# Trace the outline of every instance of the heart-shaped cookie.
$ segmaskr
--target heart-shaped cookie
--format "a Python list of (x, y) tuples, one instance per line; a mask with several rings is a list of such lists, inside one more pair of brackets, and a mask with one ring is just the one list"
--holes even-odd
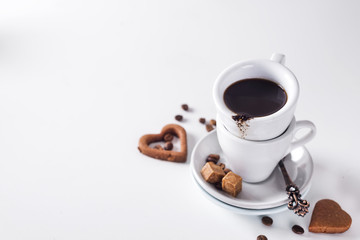
[(340, 233), (344, 232), (350, 228), (352, 221), (351, 216), (342, 209), (339, 204), (332, 200), (328, 199), (324, 199), (318, 201), (315, 206), (312, 215), (309, 227), (309, 232), (320, 233)]
[[(159, 134), (149, 134), (145, 135), (140, 138), (138, 148), (140, 152), (150, 157), (174, 162), (185, 162), (187, 157), (187, 137), (186, 132), (184, 128), (176, 124), (169, 124), (164, 126)], [(180, 142), (180, 152), (160, 149), (150, 148), (149, 144), (160, 141), (162, 141), (164, 137), (168, 133), (173, 134), (179, 138)]]

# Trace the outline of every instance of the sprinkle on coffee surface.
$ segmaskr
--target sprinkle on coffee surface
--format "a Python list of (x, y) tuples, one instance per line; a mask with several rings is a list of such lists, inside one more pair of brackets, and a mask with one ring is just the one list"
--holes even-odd
[(240, 131), (241, 138), (245, 138), (247, 129), (248, 129), (250, 125), (249, 126), (248, 120), (252, 119), (253, 118), (246, 114), (240, 114), (242, 115), (237, 114), (237, 115), (232, 116), (232, 118), (235, 122)]

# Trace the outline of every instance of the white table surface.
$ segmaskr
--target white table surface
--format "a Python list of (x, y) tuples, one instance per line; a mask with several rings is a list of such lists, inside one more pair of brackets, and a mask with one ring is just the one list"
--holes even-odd
[[(0, 238), (8, 240), (19, 239), (50, 240), (75, 239), (255, 239), (260, 233), (271, 239), (358, 239), (360, 235), (359, 140), (360, 99), (359, 62), (360, 24), (359, 1), (204, 1), (110, 1), (79, 1), (14, 0), (1, 3), (0, 10)], [(272, 215), (274, 225), (268, 228), (261, 223), (261, 216), (247, 216), (235, 214), (215, 205), (203, 196), (192, 180), (189, 168), (190, 157), (182, 164), (155, 160), (140, 154), (136, 147), (142, 134), (159, 132), (163, 125), (175, 123), (174, 116), (181, 113), (186, 120), (181, 124), (188, 132), (189, 157), (195, 143), (207, 132), (198, 121), (198, 117), (215, 118), (215, 111), (211, 91), (214, 80), (224, 68), (236, 61), (258, 58), (269, 58), (274, 51), (286, 54), (286, 64), (295, 74), (300, 82), (301, 93), (296, 113), (296, 118), (312, 120), (318, 128), (317, 137), (307, 145), (315, 163), (312, 187), (307, 198), (313, 205), (320, 199), (329, 198), (338, 202), (353, 218), (352, 227), (346, 233), (331, 235), (308, 233), (310, 214), (301, 219), (289, 211)], [(307, 231), (301, 237), (290, 230), (293, 224), (300, 224)], [(179, 108), (182, 103), (188, 103), (193, 111), (186, 113)]]

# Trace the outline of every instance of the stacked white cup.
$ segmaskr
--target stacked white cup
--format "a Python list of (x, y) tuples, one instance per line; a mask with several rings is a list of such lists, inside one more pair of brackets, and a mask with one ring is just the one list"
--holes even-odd
[[(299, 95), (299, 84), (295, 76), (288, 68), (284, 66), (285, 59), (285, 55), (274, 53), (270, 60), (251, 60), (242, 62), (238, 62), (225, 69), (218, 77), (215, 82), (213, 89), (213, 96), (217, 111), (217, 135), (219, 143), (227, 159), (230, 168), (247, 182), (259, 182), (264, 180), (269, 177), (273, 170), (281, 159), (297, 147), (302, 146), (311, 140), (316, 135), (316, 127), (311, 121), (296, 121), (294, 115)], [(240, 129), (236, 121), (232, 117), (237, 114), (229, 109), (226, 105), (224, 99), (224, 91), (231, 85), (241, 80), (260, 79), (270, 80), (280, 86), (287, 93), (287, 99), (284, 105), (277, 111), (269, 115), (258, 117), (253, 117), (246, 121), (247, 129)], [(294, 137), (297, 131), (304, 128), (311, 130), (297, 140)]]

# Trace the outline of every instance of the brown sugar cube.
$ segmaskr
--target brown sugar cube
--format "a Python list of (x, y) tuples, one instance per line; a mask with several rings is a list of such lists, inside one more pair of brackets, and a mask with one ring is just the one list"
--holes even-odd
[(207, 162), (204, 166), (201, 171), (201, 174), (205, 180), (206, 181), (210, 183), (214, 183), (221, 182), (221, 180), (225, 175), (225, 174), (222, 168), (214, 163), (212, 162)]
[(224, 170), (226, 167), (224, 163), (219, 163), (218, 165)]
[(238, 175), (232, 172), (229, 172), (223, 177), (222, 182), (222, 189), (234, 197), (236, 197), (238, 194), (242, 189), (242, 178)]

